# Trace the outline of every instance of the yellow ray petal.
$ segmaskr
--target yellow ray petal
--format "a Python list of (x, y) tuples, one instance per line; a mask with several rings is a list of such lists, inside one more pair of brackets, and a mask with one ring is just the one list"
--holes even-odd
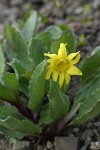
[(52, 54), (44, 53), (44, 56), (47, 56), (51, 58), (54, 58), (59, 57), (55, 54)]
[(57, 81), (58, 76), (58, 72), (57, 71), (53, 71), (52, 76), (53, 80), (56, 81)]
[(62, 43), (61, 42), (60, 47), (58, 51), (58, 56), (61, 58), (66, 59), (67, 53), (67, 51), (65, 45), (67, 44)]
[(59, 83), (60, 87), (61, 87), (64, 81), (64, 74), (62, 73), (60, 73), (59, 78)]
[(50, 77), (52, 73), (52, 70), (51, 69), (47, 71), (46, 76), (47, 81)]
[(71, 61), (73, 58), (77, 56), (79, 52), (75, 52), (77, 53), (72, 53), (67, 56), (67, 60)]
[(67, 73), (65, 73), (64, 77), (65, 75), (65, 79), (67, 85), (70, 81), (70, 75)]
[(78, 61), (79, 63), (80, 58), (80, 54), (78, 53), (75, 59), (70, 62), (73, 64), (73, 65), (77, 63)]
[(51, 70), (52, 66), (50, 63), (46, 68), (47, 72), (49, 70)]
[(48, 59), (47, 62), (50, 63), (52, 62), (52, 59)]
[(77, 67), (72, 65), (67, 71), (70, 75), (82, 75), (82, 73)]

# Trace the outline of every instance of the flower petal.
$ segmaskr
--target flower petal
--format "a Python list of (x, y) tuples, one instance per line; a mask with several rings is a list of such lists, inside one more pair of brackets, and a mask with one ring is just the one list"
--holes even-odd
[(61, 87), (64, 81), (64, 74), (62, 73), (60, 73), (59, 78), (59, 83), (60, 87)]
[(80, 54), (78, 53), (75, 59), (70, 62), (73, 64), (73, 65), (77, 63), (78, 61), (79, 63), (80, 58)]
[(70, 75), (82, 75), (82, 73), (77, 67), (72, 65), (67, 71)]
[(79, 52), (75, 52), (77, 53), (72, 53), (67, 56), (67, 60), (71, 61), (73, 58), (77, 56)]
[(52, 63), (52, 59), (48, 59), (47, 61), (48, 63)]
[(58, 51), (58, 56), (61, 58), (66, 59), (67, 53), (67, 51), (65, 45), (67, 44), (62, 43), (61, 42), (60, 47)]
[(48, 56), (48, 57), (52, 58), (59, 57), (55, 54), (52, 54), (44, 53), (44, 56)]
[(53, 71), (52, 76), (53, 80), (56, 81), (57, 81), (58, 76), (58, 72), (57, 71)]
[(65, 79), (67, 85), (70, 81), (70, 75), (67, 73), (65, 73), (64, 77), (65, 75)]
[(46, 79), (48, 80), (50, 77), (52, 73), (52, 71), (53, 70), (49, 69), (46, 74)]

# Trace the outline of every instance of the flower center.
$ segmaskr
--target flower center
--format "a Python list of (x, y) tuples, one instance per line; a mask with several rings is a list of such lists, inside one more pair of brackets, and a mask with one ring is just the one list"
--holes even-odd
[(69, 62), (63, 59), (57, 61), (55, 66), (55, 70), (60, 73), (60, 72), (64, 72), (65, 70), (69, 68)]

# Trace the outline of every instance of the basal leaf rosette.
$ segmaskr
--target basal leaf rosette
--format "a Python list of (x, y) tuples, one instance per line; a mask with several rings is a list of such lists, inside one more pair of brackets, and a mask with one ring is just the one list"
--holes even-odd
[[(60, 87), (62, 87), (62, 86), (65, 80), (67, 85), (69, 83), (71, 78), (70, 76), (73, 75), (82, 75), (82, 72), (74, 65), (79, 62), (80, 58), (80, 53), (79, 51), (75, 53), (72, 53), (68, 54), (68, 52), (66, 48), (66, 45), (68, 44), (61, 43), (59, 49), (58, 48), (58, 52), (57, 56), (56, 54), (51, 54), (45, 53), (44, 55), (49, 57), (48, 61), (47, 59), (48, 64), (47, 68), (45, 69), (47, 69), (46, 78), (47, 80), (51, 78), (49, 77), (52, 76), (52, 78), (55, 82), (56, 81), (58, 80), (59, 82)], [(59, 78), (59, 81), (58, 79)]]

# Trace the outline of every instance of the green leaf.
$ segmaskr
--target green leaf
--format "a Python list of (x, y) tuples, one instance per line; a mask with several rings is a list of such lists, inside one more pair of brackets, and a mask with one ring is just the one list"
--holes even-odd
[(50, 80), (46, 80), (45, 87), (45, 93), (48, 94), (50, 87)]
[(14, 51), (16, 54), (17, 58), (26, 69), (31, 70), (33, 66), (33, 65), (29, 58), (28, 53), (28, 48), (26, 43), (19, 32), (14, 29), (15, 28), (8, 26), (10, 25), (6, 25), (5, 30), (5, 36), (7, 40), (8, 44), (12, 51)]
[(68, 52), (70, 53), (75, 52), (76, 48), (76, 43), (74, 33), (70, 30), (68, 29), (67, 31), (62, 33), (62, 34), (58, 39), (54, 40), (51, 47), (51, 51), (52, 53), (56, 53), (57, 54), (58, 53), (58, 49), (59, 49), (61, 43), (67, 44), (66, 47)]
[(71, 113), (73, 113), (74, 109), (75, 111), (78, 105), (78, 111), (80, 107), (80, 104), (86, 100), (86, 98), (90, 97), (91, 93), (94, 93), (95, 90), (99, 88), (100, 88), (100, 69), (96, 71), (97, 72), (93, 74), (87, 79), (86, 79), (84, 83), (80, 85), (76, 93), (73, 106), (70, 112)]
[(40, 34), (39, 34), (36, 39), (38, 39), (42, 41), (45, 47), (44, 50), (44, 52), (49, 52), (51, 48), (52, 39), (52, 35), (48, 32), (44, 32)]
[(79, 37), (79, 41), (77, 42), (77, 46), (81, 46), (86, 44), (87, 42), (85, 37), (84, 34), (81, 34)]
[(17, 107), (11, 106), (7, 107), (9, 106), (0, 106), (0, 116), (9, 117), (7, 116), (12, 116), (16, 118), (21, 119), (23, 118), (21, 114), (20, 114), (16, 108)]
[(1, 78), (4, 72), (5, 68), (5, 61), (3, 53), (1, 46), (0, 47), (0, 81), (1, 79)]
[(98, 69), (100, 68), (100, 46), (99, 46), (95, 48), (90, 56), (88, 56), (85, 58), (83, 60), (80, 65), (80, 68), (83, 73), (82, 77), (80, 78), (82, 78), (82, 82), (84, 82), (87, 78), (91, 76), (91, 74), (95, 73), (97, 70)]
[(84, 101), (84, 99), (89, 97), (91, 94), (92, 93), (96, 90), (94, 89), (96, 89), (100, 88), (100, 69), (96, 71), (97, 72), (93, 74), (86, 80), (85, 81), (82, 85), (81, 84), (78, 90), (77, 90), (74, 102), (75, 105), (77, 105), (77, 103), (81, 102), (79, 101)]
[(63, 93), (62, 92), (59, 88), (59, 85), (55, 82), (51, 80), (50, 86), (49, 99), (50, 116), (53, 120), (53, 121), (57, 121), (58, 120), (63, 119), (63, 116), (64, 118), (67, 114), (69, 109), (69, 100), (68, 96)]
[(61, 36), (62, 32), (62, 31), (58, 26), (52, 25), (48, 27), (43, 31), (46, 32), (50, 32), (52, 36), (52, 38), (53, 40), (57, 39)]
[(45, 93), (45, 70), (46, 62), (44, 61), (40, 63), (36, 68), (31, 78), (29, 86), (29, 93), (30, 99), (29, 104), (29, 108), (34, 111), (37, 112), (39, 111), (41, 107), (43, 102), (43, 98)]
[(13, 60), (10, 64), (12, 68), (13, 68), (16, 73), (17, 77), (19, 75), (25, 74), (25, 72), (27, 72), (26, 68), (24, 68), (24, 65), (23, 67), (19, 60), (15, 59), (13, 59)]
[(3, 81), (5, 86), (15, 93), (16, 94), (18, 94), (18, 81), (16, 77), (16, 75), (17, 74), (13, 73), (6, 72), (2, 78)]
[(100, 88), (98, 89), (97, 89), (93, 92), (95, 93), (91, 93), (88, 98), (85, 99), (81, 105), (78, 113), (76, 117), (71, 123), (72, 124), (76, 124), (83, 123), (92, 119), (98, 115), (100, 114)]
[(0, 83), (0, 100), (3, 100), (9, 102), (13, 102), (13, 103), (17, 102), (18, 87), (18, 82), (16, 78), (16, 75), (12, 73), (7, 73), (9, 72), (5, 73), (2, 79), (3, 79), (2, 83)]
[(0, 134), (6, 135), (7, 137), (12, 138), (19, 140), (21, 140), (25, 135), (25, 134), (14, 131), (11, 130), (1, 125), (0, 126)]
[(9, 102), (15, 102), (16, 100), (16, 98), (12, 91), (4, 86), (4, 85), (0, 83), (0, 100), (1, 100)]
[(50, 117), (50, 113), (49, 104), (47, 104), (44, 106), (43, 107), (41, 111), (40, 118), (39, 125), (46, 124), (50, 124), (52, 122), (52, 118)]
[(23, 34), (26, 40), (26, 41), (30, 41), (32, 37), (34, 37), (36, 31), (37, 19), (37, 12), (35, 11), (33, 11), (30, 16), (29, 18), (25, 24), (24, 28), (23, 29)]
[(38, 39), (32, 39), (32, 40), (29, 46), (29, 55), (32, 61), (33, 61), (36, 66), (41, 62), (43, 61), (44, 57), (44, 53), (46, 50), (44, 49), (47, 49), (45, 45), (44, 46), (43, 42)]
[(8, 44), (3, 45), (5, 46), (5, 51), (6, 49), (5, 54), (6, 54), (8, 59), (9, 59), (10, 62), (14, 60), (13, 59), (17, 57), (16, 53), (13, 51), (11, 49)]
[(24, 68), (18, 60), (14, 59), (12, 63), (11, 64), (11, 65), (13, 68), (16, 74), (19, 81), (19, 90), (23, 92), (24, 92), (24, 94), (28, 96), (28, 88), (30, 79), (33, 71), (29, 71)]
[(1, 125), (13, 131), (14, 131), (22, 133), (29, 135), (34, 135), (36, 133), (40, 134), (41, 132), (41, 128), (37, 126), (39, 125), (34, 125), (31, 121), (25, 120), (20, 120), (11, 116), (8, 116), (10, 117), (0, 119), (0, 125)]

